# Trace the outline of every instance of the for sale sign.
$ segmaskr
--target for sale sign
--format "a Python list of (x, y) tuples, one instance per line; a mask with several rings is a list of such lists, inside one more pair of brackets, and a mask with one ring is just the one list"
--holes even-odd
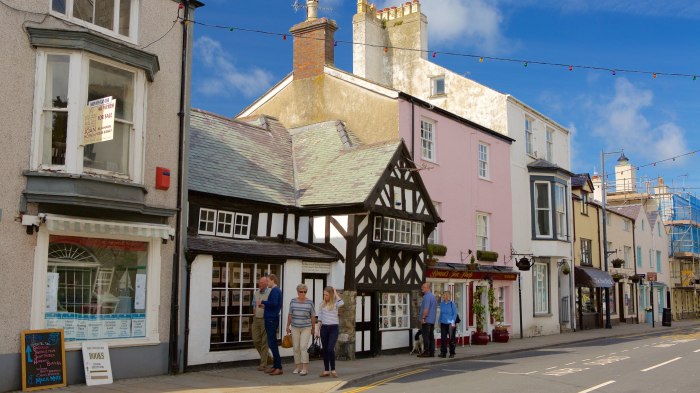
[(114, 118), (116, 106), (116, 100), (111, 96), (87, 102), (88, 104), (83, 111), (83, 145), (85, 145), (112, 140), (114, 129)]

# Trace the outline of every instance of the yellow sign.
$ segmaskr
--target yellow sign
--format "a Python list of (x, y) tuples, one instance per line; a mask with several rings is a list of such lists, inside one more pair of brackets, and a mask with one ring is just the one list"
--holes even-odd
[(692, 270), (685, 270), (681, 271), (681, 286), (685, 287), (692, 286), (693, 284), (694, 275)]
[(114, 125), (114, 118), (116, 106), (116, 100), (111, 97), (106, 97), (96, 100), (90, 101), (83, 111), (83, 141), (82, 145), (86, 145), (111, 140), (113, 139)]

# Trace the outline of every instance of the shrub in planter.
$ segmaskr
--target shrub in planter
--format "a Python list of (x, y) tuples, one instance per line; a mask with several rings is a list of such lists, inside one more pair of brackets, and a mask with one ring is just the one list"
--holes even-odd
[(616, 258), (611, 261), (611, 262), (614, 268), (621, 268), (624, 264), (624, 260), (623, 260), (619, 258)]
[(476, 255), (478, 260), (484, 262), (496, 262), (498, 259), (498, 253), (493, 251), (481, 250), (477, 250)]
[(440, 256), (445, 256), (447, 251), (447, 247), (445, 245), (439, 244), (428, 244), (427, 247), (427, 251), (429, 256), (431, 257), (435, 255)]
[(617, 282), (621, 280), (623, 277), (623, 275), (618, 273), (614, 273), (616, 274), (612, 274), (611, 276), (613, 280), (613, 281)]

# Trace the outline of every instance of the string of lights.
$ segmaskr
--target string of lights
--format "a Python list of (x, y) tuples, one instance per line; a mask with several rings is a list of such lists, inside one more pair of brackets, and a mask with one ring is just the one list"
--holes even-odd
[[(696, 81), (699, 74), (693, 74), (676, 72), (654, 71), (619, 67), (599, 66), (546, 61), (492, 56), (446, 51), (434, 50), (426, 50), (387, 45), (383, 45), (364, 43), (357, 43), (352, 41), (342, 40), (334, 40), (334, 46), (338, 46), (338, 44), (359, 45), (383, 49), (386, 54), (389, 50), (396, 51), (409, 51), (425, 53), (431, 55), (433, 59), (440, 55), (477, 59), (481, 64), (488, 60), (500, 62), (520, 63), (526, 68), (529, 64), (562, 68), (572, 71), (579, 69), (608, 72), (614, 76), (620, 73), (648, 75), (655, 79), (659, 76), (692, 78), (691, 79)], [(290, 34), (236, 26), (226, 26), (201, 22), (190, 19), (186, 22), (188, 22), (205, 27), (226, 30), (233, 32), (244, 32), (272, 36), (279, 36), (285, 41)], [(297, 36), (294, 38), (317, 40), (323, 40), (324, 38), (311, 37), (307, 36)]]

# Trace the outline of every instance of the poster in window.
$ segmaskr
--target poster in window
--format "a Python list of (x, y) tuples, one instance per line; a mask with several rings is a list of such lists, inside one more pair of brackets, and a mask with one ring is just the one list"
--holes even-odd
[(213, 290), (215, 291), (212, 291), (211, 299), (212, 301), (211, 306), (212, 308), (216, 308), (220, 307), (222, 298), (220, 300), (221, 292), (219, 291)]
[(231, 287), (239, 287), (241, 283), (241, 268), (239, 267), (233, 267), (231, 270), (232, 277), (230, 279), (230, 283), (229, 283)]
[(388, 314), (388, 307), (386, 306), (382, 306), (381, 311), (381, 316), (387, 316)]
[(221, 279), (221, 272), (218, 266), (214, 266), (212, 273), (212, 282), (213, 286), (217, 286), (222, 282)]
[(388, 318), (383, 318), (382, 327), (386, 329), (387, 328), (389, 328), (389, 322)]
[(387, 304), (388, 302), (388, 294), (384, 293), (382, 299), (382, 303)]
[(241, 295), (239, 291), (231, 291), (230, 296), (230, 304), (231, 306), (235, 306), (237, 307), (241, 305)]
[(403, 317), (399, 316), (397, 319), (397, 327), (403, 327)]
[(251, 268), (252, 267), (248, 266), (243, 268), (242, 273), (242, 282), (244, 287), (253, 287), (253, 285), (251, 285)]
[(241, 331), (242, 333), (246, 333), (250, 332), (250, 319), (248, 318), (242, 318), (241, 325)]

